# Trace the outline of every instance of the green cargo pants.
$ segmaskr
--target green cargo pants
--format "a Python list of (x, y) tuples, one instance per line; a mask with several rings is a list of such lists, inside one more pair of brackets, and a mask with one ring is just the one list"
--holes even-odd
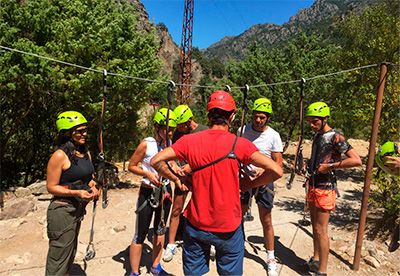
[(45, 275), (66, 275), (71, 267), (73, 263), (76, 253), (78, 241), (78, 237), (81, 223), (85, 211), (83, 206), (78, 207), (71, 204), (56, 203), (59, 201), (52, 201), (49, 205), (47, 212), (47, 228), (49, 240), (49, 248), (47, 258)]

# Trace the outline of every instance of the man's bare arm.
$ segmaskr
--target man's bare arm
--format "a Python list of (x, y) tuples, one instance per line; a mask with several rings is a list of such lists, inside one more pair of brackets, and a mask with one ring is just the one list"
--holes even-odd
[(167, 163), (169, 161), (176, 160), (178, 159), (173, 149), (171, 148), (167, 148), (162, 151), (156, 154), (151, 160), (151, 166), (162, 176), (169, 179), (175, 183), (182, 191), (188, 191), (188, 189), (185, 185), (181, 184), (180, 178), (171, 170)]
[(250, 160), (250, 164), (254, 165), (264, 170), (262, 174), (257, 178), (251, 181), (245, 181), (240, 189), (243, 191), (249, 190), (249, 189), (267, 184), (267, 183), (271, 183), (278, 179), (282, 177), (283, 173), (283, 170), (278, 163), (277, 163), (270, 158), (264, 155), (258, 151), (256, 151), (251, 155)]

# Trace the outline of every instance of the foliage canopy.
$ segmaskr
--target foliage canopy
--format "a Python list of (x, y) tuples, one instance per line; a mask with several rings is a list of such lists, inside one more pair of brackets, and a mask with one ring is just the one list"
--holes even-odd
[[(162, 66), (157, 54), (158, 46), (154, 39), (154, 29), (148, 33), (134, 30), (138, 16), (133, 5), (126, 1), (93, 1), (89, 0), (71, 1), (60, 0), (50, 1), (33, 0), (24, 2), (13, 0), (3, 0), (1, 4), (0, 33), (0, 41), (1, 45), (87, 67), (99, 70), (105, 69), (114, 73), (150, 79), (162, 79), (159, 75)], [(51, 145), (56, 135), (55, 120), (58, 113), (68, 110), (80, 111), (89, 120), (89, 146), (94, 159), (98, 150), (96, 139), (102, 106), (103, 78), (102, 74), (52, 62), (27, 55), (0, 50), (0, 82), (2, 127), (1, 138), (2, 146), (1, 150), (2, 176), (8, 185), (20, 182), (22, 177), (25, 185), (34, 180), (44, 176), (47, 161), (53, 150)], [(118, 77), (108, 77), (107, 87), (108, 93), (108, 108), (104, 132), (106, 157), (121, 158), (127, 153), (131, 154), (134, 145), (139, 143), (137, 122), (139, 118), (139, 111), (150, 95), (159, 89), (158, 84)]]

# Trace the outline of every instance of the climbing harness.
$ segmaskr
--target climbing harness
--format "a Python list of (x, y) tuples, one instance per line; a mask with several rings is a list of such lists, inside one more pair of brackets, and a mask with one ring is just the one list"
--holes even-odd
[(236, 155), (234, 151), (234, 150), (238, 137), (236, 137), (231, 150), (229, 153), (222, 157), (203, 166), (193, 169), (192, 168), (192, 173), (199, 171), (215, 164), (218, 163), (223, 160), (227, 158), (232, 159), (236, 159), (239, 163), (240, 166), (241, 162), (239, 158)]
[[(72, 204), (76, 209), (76, 211), (78, 215), (67, 227), (62, 230), (56, 231), (51, 231), (47, 230), (47, 234), (49, 239), (51, 240), (60, 238), (63, 234), (69, 231), (74, 228), (76, 223), (78, 223), (83, 220), (84, 211), (83, 211), (87, 203), (88, 202), (84, 202), (81, 198), (77, 196), (73, 197), (74, 199), (75, 200), (71, 200), (71, 198), (66, 198), (54, 196), (53, 201), (57, 201)], [(91, 192), (89, 186), (84, 184), (82, 180), (76, 180), (76, 181), (68, 183), (63, 183), (62, 187), (72, 190), (85, 190), (89, 192)]]
[[(317, 137), (320, 135), (317, 131), (313, 139), (312, 150), (312, 154), (311, 158), (309, 162), (311, 165), (306, 172), (306, 176), (308, 174), (311, 181), (313, 187), (315, 187), (315, 177), (318, 173), (318, 167), (313, 171), (309, 171), (313, 168), (316, 161), (317, 155), (317, 148), (316, 141)], [(340, 194), (338, 190), (337, 181), (336, 177), (335, 170), (331, 170), (327, 173), (331, 181), (333, 188), (336, 192), (337, 197), (340, 197)], [(332, 135), (331, 142), (332, 143), (334, 142), (338, 134), (334, 134), (336, 135)]]
[(303, 147), (302, 147), (304, 132), (304, 116), (303, 103), (305, 94), (304, 93), (304, 88), (306, 80), (302, 77), (300, 84), (300, 126), (301, 132), (299, 136), (299, 141), (297, 147), (294, 161), (289, 181), (286, 185), (287, 189), (291, 189), (292, 188), (297, 166), (298, 171), (301, 171), (303, 167), (303, 152), (302, 154)]
[(149, 183), (147, 185), (151, 186), (153, 189), (151, 194), (149, 198), (142, 203), (137, 209), (134, 214), (138, 214), (148, 203), (152, 208), (158, 208), (163, 200), (163, 199), (167, 198), (171, 200), (172, 202), (172, 197), (168, 194), (166, 186), (167, 185), (169, 184), (169, 180), (165, 178), (164, 177), (162, 181), (163, 183), (162, 187), (158, 187), (150, 183), (149, 179), (145, 177), (141, 181), (146, 180), (144, 181)]

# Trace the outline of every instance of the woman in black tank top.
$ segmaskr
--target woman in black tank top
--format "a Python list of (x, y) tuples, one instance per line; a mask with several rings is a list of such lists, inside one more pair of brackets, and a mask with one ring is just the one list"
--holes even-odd
[(94, 169), (89, 152), (85, 144), (87, 133), (87, 121), (81, 113), (73, 111), (68, 111), (60, 114), (57, 118), (57, 126), (58, 134), (57, 149), (51, 157), (48, 163), (47, 170), (47, 186), (48, 192), (54, 196), (47, 210), (47, 226), (49, 241), (49, 248), (46, 265), (46, 275), (66, 275), (72, 265), (76, 253), (80, 223), (85, 212), (86, 203), (98, 198), (100, 194), (96, 186), (93, 175)]

